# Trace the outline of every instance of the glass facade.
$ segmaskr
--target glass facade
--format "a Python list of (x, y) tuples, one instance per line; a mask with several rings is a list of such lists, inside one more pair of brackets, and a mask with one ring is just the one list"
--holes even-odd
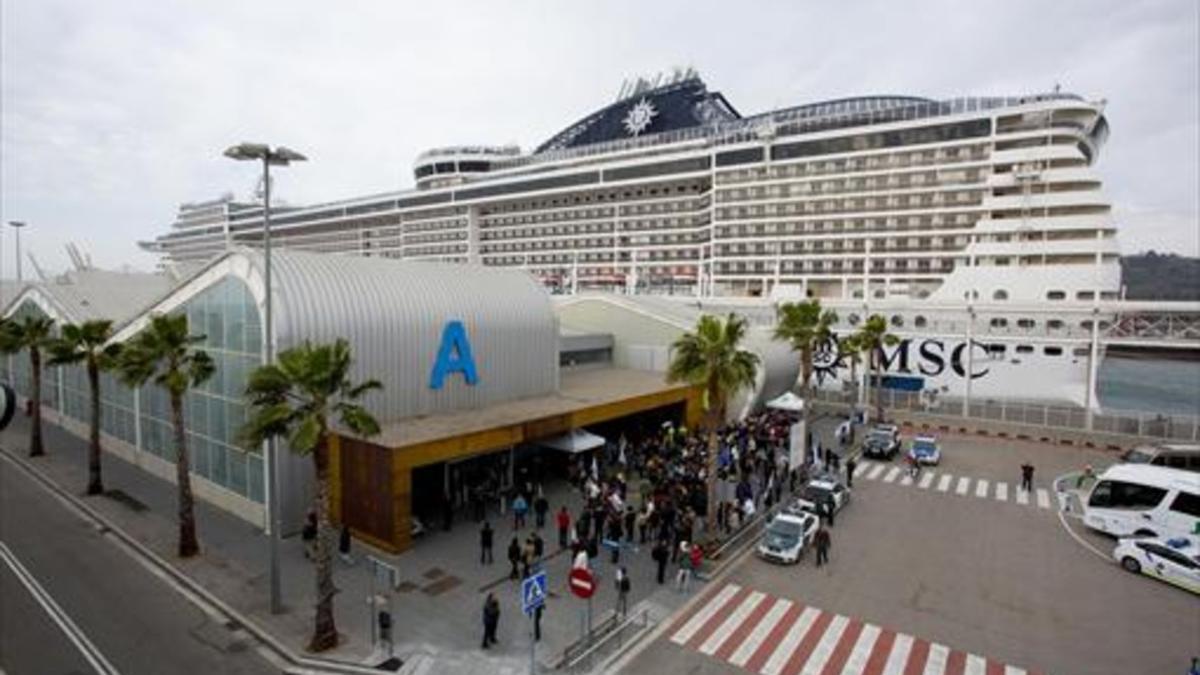
[[(15, 391), (21, 396), (28, 398), (32, 391), (32, 382), (30, 362), (28, 352), (24, 351), (12, 354), (9, 360), (12, 369), (10, 380)], [(49, 356), (44, 349), (42, 355), (42, 393), (41, 397), (43, 405), (55, 409), (59, 408), (56, 368), (46, 365)], [(34, 302), (26, 300), (12, 313), (11, 318), (18, 321), (28, 316), (48, 318), (47, 314)]]
[[(206, 336), (198, 346), (209, 353), (216, 367), (213, 377), (205, 384), (185, 395), (184, 412), (193, 473), (256, 503), (264, 502), (264, 466), (260, 447), (249, 447), (237, 437), (247, 416), (243, 393), (249, 373), (261, 364), (262, 334), (259, 312), (247, 287), (240, 280), (226, 277), (193, 297), (175, 312), (188, 315), (190, 333)], [(101, 431), (136, 447), (140, 425), (140, 449), (174, 463), (175, 459), (172, 423), (168, 394), (150, 381), (137, 392), (120, 382), (114, 374), (101, 373)], [(84, 363), (62, 367), (46, 367), (43, 382), (43, 402), (57, 409), (60, 390), (63, 414), (86, 425), (89, 421), (89, 388)], [(31, 387), (28, 356), (23, 353), (11, 355), (11, 381), (18, 393), (28, 397)], [(15, 319), (31, 314), (46, 316), (36, 304), (27, 301), (14, 312)]]

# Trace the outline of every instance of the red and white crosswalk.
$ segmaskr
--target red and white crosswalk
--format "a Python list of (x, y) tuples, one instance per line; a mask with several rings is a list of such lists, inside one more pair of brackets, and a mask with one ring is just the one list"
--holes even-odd
[(726, 584), (678, 620), (668, 631), (669, 641), (743, 669), (765, 675), (1026, 675), (1026, 670), (845, 616), (734, 584)]

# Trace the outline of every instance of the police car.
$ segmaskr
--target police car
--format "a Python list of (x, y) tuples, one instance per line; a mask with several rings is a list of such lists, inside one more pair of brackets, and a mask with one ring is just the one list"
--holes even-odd
[(817, 518), (809, 513), (793, 513), (785, 512), (776, 515), (766, 527), (757, 549), (759, 556), (769, 561), (790, 564), (798, 562), (805, 547), (809, 545), (818, 526)]
[(850, 501), (851, 491), (839, 481), (830, 476), (811, 480), (803, 487), (800, 494), (786, 510), (791, 513), (807, 513), (820, 514), (820, 506), (827, 502), (832, 502), (834, 514), (838, 512)]
[(1121, 538), (1113, 553), (1114, 558), (1126, 571), (1152, 576), (1200, 595), (1200, 539), (1194, 537), (1150, 538)]
[(878, 425), (868, 432), (863, 441), (862, 453), (864, 457), (889, 460), (896, 455), (900, 447), (899, 429), (894, 425)]

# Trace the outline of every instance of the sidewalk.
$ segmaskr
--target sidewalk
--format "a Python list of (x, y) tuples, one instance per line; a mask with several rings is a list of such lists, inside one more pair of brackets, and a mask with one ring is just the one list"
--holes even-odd
[[(393, 602), (394, 654), (429, 673), (526, 673), (529, 659), (529, 623), (519, 611), (518, 582), (508, 580), (507, 546), (513, 532), (511, 519), (499, 517), (494, 504), (488, 514), (495, 531), (495, 565), (479, 565), (478, 524), (459, 516), (450, 532), (432, 529), (410, 551), (395, 557), (354, 541), (355, 564), (349, 567), (335, 558), (336, 621), (343, 640), (337, 648), (320, 656), (352, 663), (376, 663), (381, 659), (371, 644), (371, 616), (366, 602), (371, 583), (365, 553), (393, 564), (400, 572)], [(295, 537), (284, 540), (280, 553), (285, 612), (275, 616), (268, 609), (268, 543), (264, 534), (249, 523), (197, 500), (195, 517), (203, 554), (187, 562), (176, 558), (176, 486), (107, 453), (104, 457), (105, 496), (87, 498), (88, 505), (296, 652), (302, 654), (310, 634), (315, 583), (311, 563), (303, 557), (301, 542)], [(536, 652), (543, 669), (548, 669), (580, 635), (586, 602), (569, 594), (566, 583), (570, 555), (558, 555), (552, 513), (565, 503), (574, 515), (581, 504), (579, 496), (562, 484), (546, 485), (552, 512), (541, 535), (546, 542), (549, 597), (542, 623), (543, 637)], [(44, 425), (47, 456), (30, 460), (24, 456), (28, 441), (28, 419), (19, 415), (8, 429), (0, 433), (0, 445), (33, 466), (72, 495), (82, 496), (86, 480), (86, 442), (51, 424)], [(667, 585), (657, 586), (649, 548), (622, 551), (620, 562), (628, 568), (632, 582), (630, 613), (649, 607), (652, 621), (661, 621), (701, 589), (697, 581), (687, 593), (678, 593), (669, 585), (675, 568), (669, 567)], [(598, 624), (615, 606), (616, 592), (607, 552), (597, 563), (601, 578), (593, 602), (593, 624)], [(502, 611), (498, 632), (499, 644), (486, 652), (480, 649), (482, 603), (488, 591), (496, 592)], [(523, 541), (530, 530), (529, 525), (517, 533)], [(113, 498), (116, 490), (129, 498)]]

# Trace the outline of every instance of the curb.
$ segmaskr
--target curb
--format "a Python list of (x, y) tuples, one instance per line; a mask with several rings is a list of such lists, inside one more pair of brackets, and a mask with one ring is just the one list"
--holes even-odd
[(356, 675), (376, 675), (381, 671), (364, 666), (324, 659), (301, 656), (290, 650), (271, 634), (248, 617), (242, 614), (141, 543), (73, 494), (63, 488), (23, 458), (0, 446), (0, 456), (34, 479), (43, 487), (101, 527), (104, 533), (117, 539), (146, 563), (159, 571), (184, 590), (184, 597), (194, 603), (199, 600), (206, 604), (202, 609), (221, 615), (249, 634), (276, 657), (289, 665), (287, 672), (295, 673), (328, 672)]

